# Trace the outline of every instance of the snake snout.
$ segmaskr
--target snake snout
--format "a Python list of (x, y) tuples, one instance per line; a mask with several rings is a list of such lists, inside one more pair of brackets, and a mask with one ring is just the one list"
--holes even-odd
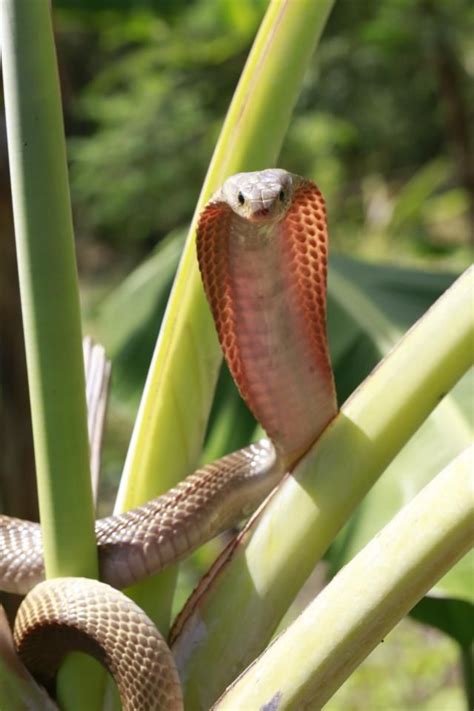
[(269, 208), (264, 207), (256, 210), (248, 216), (251, 222), (263, 222), (273, 217), (273, 211)]
[(271, 196), (273, 197), (253, 201), (249, 201), (247, 215), (247, 219), (253, 223), (276, 221), (275, 220), (282, 216), (283, 211), (282, 206), (277, 196)]

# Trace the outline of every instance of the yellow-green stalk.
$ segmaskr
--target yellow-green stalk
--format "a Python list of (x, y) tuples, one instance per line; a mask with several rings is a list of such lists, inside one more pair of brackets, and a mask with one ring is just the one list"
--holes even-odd
[(378, 535), (346, 565), (286, 631), (281, 634), (214, 707), (216, 711), (271, 707), (271, 701), (277, 699), (279, 711), (309, 708), (320, 709), (354, 670), (435, 583), (471, 548), (474, 541), (474, 469), (474, 446), (470, 446), (455, 459), (382, 529)]
[[(125, 466), (115, 511), (119, 512), (143, 503), (168, 488), (193, 471), (198, 461), (221, 358), (214, 327), (204, 296), (196, 261), (194, 239), (197, 217), (202, 206), (229, 174), (274, 166), (301, 86), (304, 73), (334, 0), (272, 0), (258, 33), (230, 107), (203, 186), (150, 368)], [(173, 570), (135, 586), (132, 596), (158, 624), (162, 632), (166, 634), (176, 575)]]

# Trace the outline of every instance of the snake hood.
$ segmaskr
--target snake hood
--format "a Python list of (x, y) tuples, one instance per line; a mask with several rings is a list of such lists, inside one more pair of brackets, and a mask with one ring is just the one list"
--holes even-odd
[(267, 170), (235, 174), (227, 179), (219, 190), (214, 195), (211, 201), (216, 202), (225, 201), (237, 215), (251, 222), (276, 222), (283, 219), (291, 203), (296, 189), (301, 181), (299, 177), (282, 169), (272, 168)]
[(281, 169), (268, 169), (263, 171), (237, 174), (228, 178), (201, 213), (197, 229), (197, 254), (204, 286), (214, 318), (220, 342), (230, 370), (242, 396), (255, 417), (265, 430), (285, 463), (290, 466), (308, 449), (337, 411), (334, 384), (327, 345), (326, 315), (327, 223), (323, 197), (315, 183)]

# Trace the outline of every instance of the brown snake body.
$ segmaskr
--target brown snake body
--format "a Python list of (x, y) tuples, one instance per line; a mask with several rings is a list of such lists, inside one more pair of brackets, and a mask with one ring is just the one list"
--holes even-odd
[[(326, 334), (327, 225), (323, 198), (314, 183), (283, 170), (273, 169), (238, 175), (229, 178), (201, 212), (197, 233), (197, 253), (204, 285), (226, 360), (243, 398), (270, 437), (223, 458), (199, 470), (164, 495), (132, 511), (96, 522), (101, 579), (117, 588), (124, 587), (175, 562), (255, 509), (282, 477), (309, 448), (336, 413), (337, 408)], [(151, 644), (155, 651), (133, 658), (126, 637), (146, 640), (153, 624), (127, 598), (103, 584), (79, 579), (65, 579), (36, 584), (44, 577), (40, 525), (0, 515), (0, 588), (23, 593), (34, 587), (21, 606), (15, 626), (15, 641), (21, 657), (39, 679), (49, 684), (63, 655), (75, 647), (91, 652), (114, 674), (125, 709), (181, 709), (179, 686), (171, 654), (156, 629)], [(53, 660), (43, 653), (50, 639), (55, 640)], [(145, 656), (148, 662), (146, 673), (142, 667)], [(162, 680), (157, 687), (149, 678)], [(143, 686), (137, 690), (138, 679), (143, 679)], [(142, 622), (133, 616), (141, 613)]]
[[(200, 545), (251, 513), (277, 483), (284, 473), (269, 440), (262, 440), (198, 470), (168, 492), (144, 505), (121, 514), (96, 521), (96, 534), (99, 556), (101, 580), (116, 588), (125, 588), (183, 558)], [(45, 578), (40, 525), (7, 516), (0, 516), (0, 587), (9, 592), (25, 594)]]

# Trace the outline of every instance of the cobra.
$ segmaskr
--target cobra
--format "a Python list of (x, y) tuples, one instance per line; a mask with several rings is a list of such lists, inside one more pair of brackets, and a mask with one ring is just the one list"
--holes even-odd
[(74, 649), (90, 653), (102, 662), (116, 679), (124, 709), (182, 709), (180, 682), (172, 656), (163, 638), (143, 612), (115, 588), (123, 588), (179, 560), (210, 538), (251, 513), (311, 446), (338, 411), (326, 332), (327, 221), (323, 197), (313, 182), (278, 168), (256, 172), (230, 176), (201, 212), (197, 230), (197, 254), (204, 287), (227, 364), (246, 403), (269, 437), (200, 469), (165, 494), (139, 508), (98, 521), (95, 526), (102, 582), (71, 578), (44, 581), (40, 525), (0, 515), (0, 588), (14, 593), (29, 593), (20, 607), (14, 627), (15, 646), (22, 661), (43, 686), (52, 688), (56, 671), (65, 654)]

